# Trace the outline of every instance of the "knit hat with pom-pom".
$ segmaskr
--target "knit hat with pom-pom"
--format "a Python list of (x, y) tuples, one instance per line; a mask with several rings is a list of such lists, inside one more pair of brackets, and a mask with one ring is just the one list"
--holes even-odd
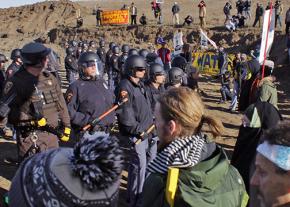
[(60, 206), (67, 207), (71, 206), (78, 207), (118, 206), (118, 192), (123, 160), (122, 153), (120, 149), (116, 138), (109, 136), (99, 136), (95, 137), (83, 138), (73, 149), (69, 148), (62, 148), (50, 150), (46, 152), (34, 155), (23, 162), (17, 172), (13, 180), (9, 195), (9, 206), (12, 207), (20, 206), (24, 207), (41, 206)]

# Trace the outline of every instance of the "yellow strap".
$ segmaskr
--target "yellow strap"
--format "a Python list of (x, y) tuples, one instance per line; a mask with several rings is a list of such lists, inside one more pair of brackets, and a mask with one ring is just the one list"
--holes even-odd
[(179, 170), (180, 169), (176, 168), (169, 167), (167, 179), (166, 190), (166, 197), (168, 204), (169, 202), (170, 207), (173, 207), (174, 205), (174, 200), (177, 187), (178, 182)]

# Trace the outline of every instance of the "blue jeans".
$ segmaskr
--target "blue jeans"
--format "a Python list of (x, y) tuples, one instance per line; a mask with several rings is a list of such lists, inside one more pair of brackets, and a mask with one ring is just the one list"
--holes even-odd
[(234, 94), (233, 94), (231, 103), (230, 108), (231, 110), (235, 110), (237, 106), (238, 102), (238, 99), (240, 87), (238, 81), (236, 80), (234, 80)]

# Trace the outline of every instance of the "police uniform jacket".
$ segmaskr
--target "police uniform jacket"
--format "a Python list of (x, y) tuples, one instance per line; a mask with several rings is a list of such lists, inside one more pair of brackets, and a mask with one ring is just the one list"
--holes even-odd
[(106, 62), (106, 52), (104, 48), (98, 48), (97, 50), (97, 54), (101, 60), (105, 65)]
[[(7, 81), (4, 87), (2, 101), (8, 100), (12, 94), (16, 94), (16, 97), (9, 103), (10, 111), (8, 115), (8, 121), (6, 117), (0, 121), (0, 128), (6, 127), (7, 121), (12, 124), (13, 124), (17, 132), (17, 143), (19, 152), (19, 156), (23, 157), (33, 144), (32, 140), (30, 139), (32, 135), (29, 127), (20, 125), (29, 121), (39, 119), (41, 116), (45, 118), (48, 125), (55, 127), (59, 126), (59, 120), (64, 127), (70, 127), (70, 121), (68, 112), (64, 98), (57, 80), (53, 75), (45, 71), (38, 76), (34, 76), (22, 67), (14, 75), (14, 76)], [(35, 131), (38, 137), (37, 144), (42, 152), (43, 151), (52, 148), (58, 147), (58, 139), (55, 135), (36, 129)]]
[(67, 57), (66, 55), (65, 62), (65, 69), (68, 71), (78, 72), (78, 67), (77, 63), (76, 58), (70, 55), (68, 55)]
[(133, 82), (128, 78), (121, 80), (119, 88), (119, 94), (125, 91), (128, 95), (128, 102), (125, 103), (117, 113), (119, 122), (120, 130), (123, 135), (136, 136), (147, 130), (153, 123), (153, 117), (148, 93), (146, 91), (142, 82), (141, 81), (137, 84)]
[(14, 62), (12, 62), (9, 66), (6, 71), (6, 77), (9, 78), (11, 77), (20, 69), (21, 65), (18, 65)]
[[(113, 92), (109, 89), (107, 85), (103, 79), (91, 80), (87, 80), (79, 79), (72, 83), (69, 87), (66, 93), (66, 99), (70, 116), (71, 118), (71, 122), (74, 128), (79, 128), (84, 126), (89, 123), (109, 109), (111, 108), (114, 103), (114, 96)], [(96, 127), (96, 128), (101, 127), (107, 127), (113, 123), (115, 119), (115, 113), (113, 112), (100, 121)]]
[(158, 89), (153, 86), (151, 82), (147, 82), (146, 84), (145, 82), (145, 88), (147, 92), (148, 96), (151, 106), (152, 112), (153, 112), (157, 101), (158, 101), (159, 96), (165, 91), (165, 89), (163, 85), (158, 88)]

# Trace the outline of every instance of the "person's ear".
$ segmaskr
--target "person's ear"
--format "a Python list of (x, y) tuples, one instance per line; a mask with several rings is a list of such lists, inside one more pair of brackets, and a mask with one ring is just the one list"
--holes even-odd
[(167, 126), (169, 134), (172, 135), (174, 135), (177, 131), (177, 124), (174, 120), (170, 120)]

